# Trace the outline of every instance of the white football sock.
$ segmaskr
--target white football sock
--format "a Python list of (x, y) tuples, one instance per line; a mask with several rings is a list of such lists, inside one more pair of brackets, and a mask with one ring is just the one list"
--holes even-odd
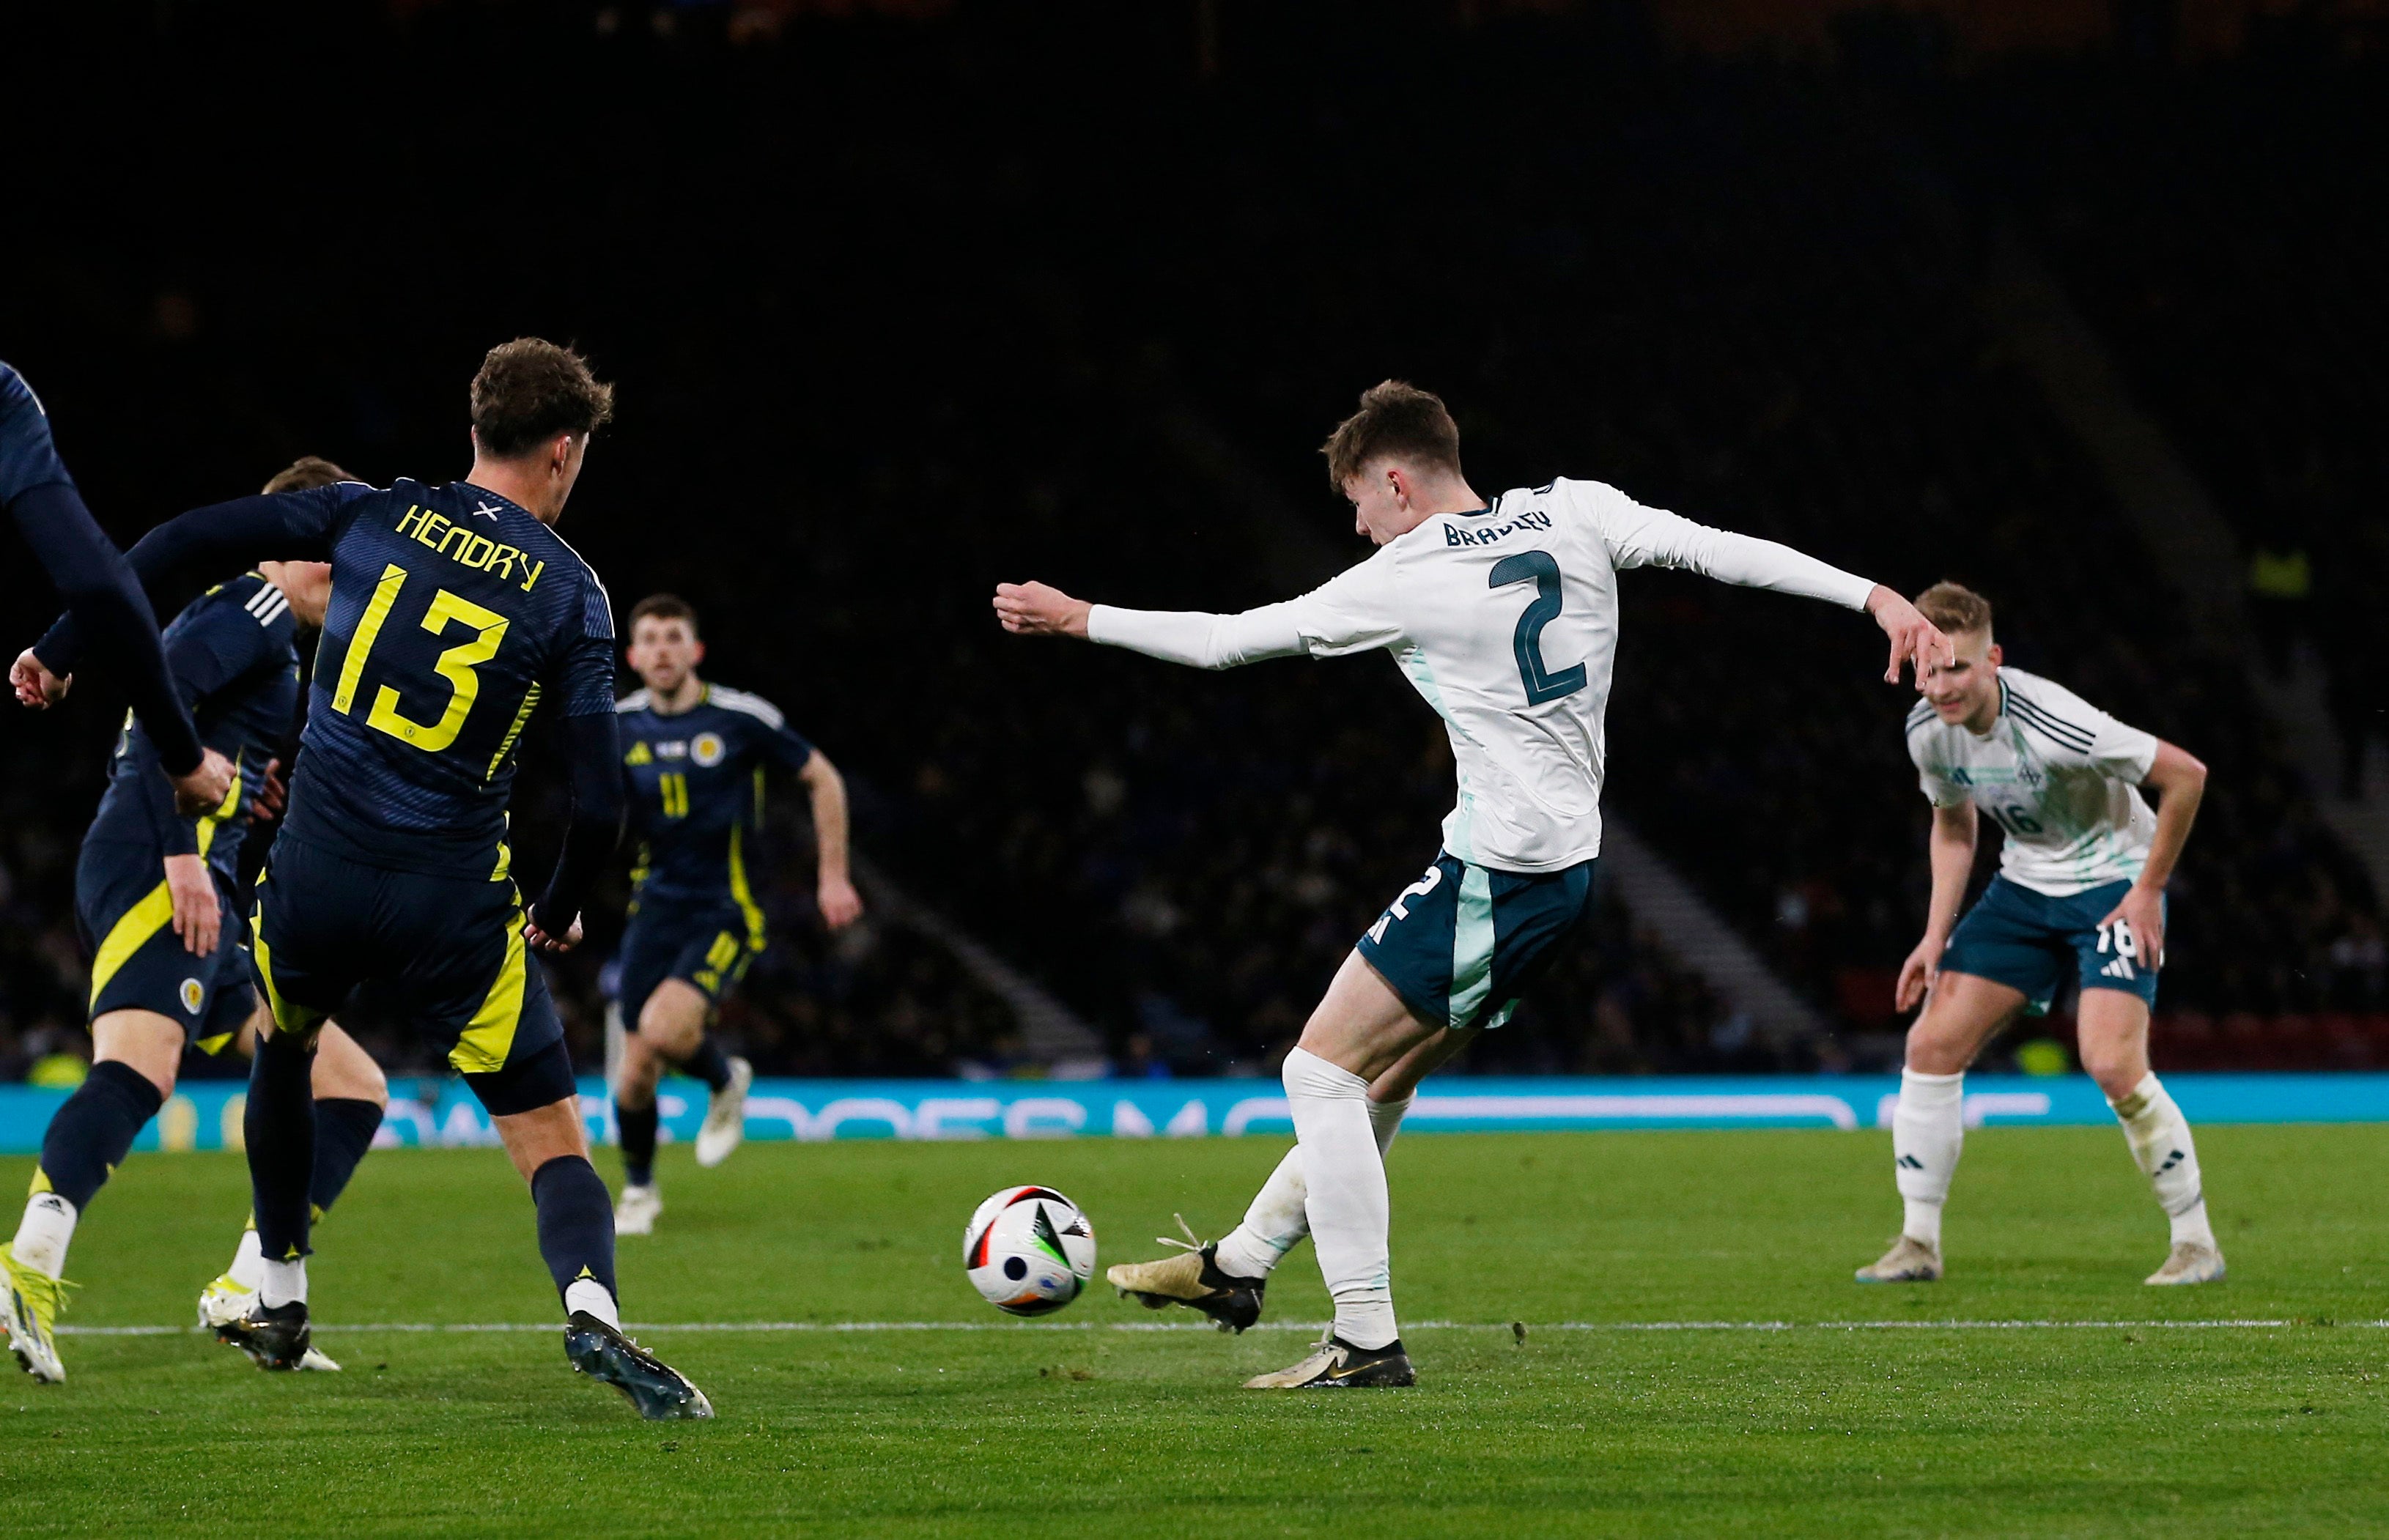
[[(1236, 1278), (1268, 1278), (1291, 1248), (1310, 1232), (1306, 1209), (1308, 1192), (1299, 1142), (1282, 1160), (1254, 1199), (1242, 1224), (1219, 1242), (1214, 1258), (1220, 1269)], [(1389, 1150), (1401, 1121), (1415, 1099), (1414, 1094), (1394, 1101), (1369, 1101), (1368, 1110), (1373, 1131), (1381, 1157)]]
[(79, 1216), (74, 1205), (55, 1192), (39, 1192), (30, 1197), (11, 1247), (15, 1260), (57, 1280), (62, 1274), (68, 1248)]
[(1297, 1047), (1286, 1057), (1283, 1076), (1302, 1152), (1308, 1188), (1307, 1212), (1322, 1272), (1335, 1305), (1335, 1334), (1354, 1347), (1381, 1348), (1399, 1337), (1391, 1303), (1388, 1241), (1389, 1203), (1383, 1164), (1368, 1114), (1368, 1081)]
[(303, 1305), (307, 1299), (307, 1282), (305, 1260), (301, 1257), (285, 1261), (264, 1259), (259, 1291), (261, 1303), (269, 1309), (295, 1302)]
[(264, 1274), (264, 1263), (258, 1231), (252, 1224), (244, 1229), (232, 1262), (227, 1270), (227, 1275), (235, 1283), (253, 1291), (261, 1288)]
[(2204, 1202), (2200, 1170), (2191, 1132), (2178, 1107), (2153, 1072), (2142, 1078), (2127, 1097), (2110, 1103), (2124, 1129), (2136, 1164), (2150, 1179), (2157, 1200), (2170, 1217), (2172, 1244), (2195, 1243), (2218, 1250)]
[(585, 1312), (619, 1330), (620, 1325), (618, 1305), (613, 1294), (594, 1279), (577, 1279), (567, 1287), (562, 1300), (569, 1318), (573, 1312)]
[(1893, 1121), (1897, 1185), (1905, 1205), (1903, 1235), (1939, 1249), (1942, 1214), (1963, 1143), (1963, 1074), (1929, 1075), (1905, 1070)]

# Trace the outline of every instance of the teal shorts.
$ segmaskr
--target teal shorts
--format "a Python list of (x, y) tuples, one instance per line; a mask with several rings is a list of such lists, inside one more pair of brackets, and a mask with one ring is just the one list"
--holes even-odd
[(2140, 957), (2127, 930), (2099, 923), (2121, 902), (2132, 884), (2120, 881), (2061, 898), (2044, 895), (2002, 877), (1996, 877), (1957, 927), (1940, 961), (1940, 971), (1964, 974), (2012, 986), (2025, 995), (2028, 1014), (2046, 1014), (2069, 970), (2082, 989), (2105, 988), (2134, 993), (2153, 1008), (2157, 991), (2157, 969)]
[(1392, 903), (1356, 945), (1362, 955), (1421, 1018), (1458, 1028), (1496, 1027), (1509, 1020), (1525, 990), (1545, 971), (1589, 909), (1596, 861), (1588, 860), (1556, 872), (1537, 874), (1510, 873), (1466, 863), (1446, 852)]

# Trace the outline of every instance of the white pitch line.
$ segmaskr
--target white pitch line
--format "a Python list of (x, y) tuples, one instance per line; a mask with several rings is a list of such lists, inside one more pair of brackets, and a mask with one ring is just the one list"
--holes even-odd
[[(1982, 1320), (1665, 1321), (1628, 1322), (1574, 1321), (1527, 1324), (1527, 1332), (1758, 1332), (1923, 1330), (1965, 1331), (2117, 1330), (2284, 1330), (2310, 1324), (2289, 1318), (2188, 1318), (2182, 1319)], [(1133, 1323), (997, 1321), (750, 1321), (743, 1322), (632, 1322), (626, 1328), (633, 1331), (747, 1333), (992, 1332), (1051, 1331), (1178, 1332), (1213, 1330), (1197, 1323)], [(504, 1323), (317, 1323), (315, 1331), (339, 1333), (430, 1333), (442, 1334), (552, 1332), (562, 1330), (555, 1321)], [(89, 1326), (63, 1325), (55, 1329), (59, 1336), (131, 1337), (201, 1334), (206, 1328), (160, 1325)], [(1512, 1323), (1431, 1320), (1402, 1323), (1405, 1330), (1512, 1330)], [(1266, 1322), (1251, 1330), (1317, 1332), (1320, 1323)], [(2334, 1322), (2338, 1327), (2389, 1329), (2389, 1318)]]

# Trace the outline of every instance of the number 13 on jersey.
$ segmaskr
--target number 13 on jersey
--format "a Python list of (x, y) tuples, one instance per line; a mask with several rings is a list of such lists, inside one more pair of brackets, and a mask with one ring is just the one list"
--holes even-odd
[[(474, 633), (466, 640), (444, 649), (432, 663), (433, 669), (450, 684), (451, 696), (437, 721), (419, 723), (401, 714), (401, 694), (387, 683), (375, 692), (366, 724), (427, 752), (439, 752), (455, 744), (480, 690), (476, 668), (495, 655), (509, 626), (507, 618), (443, 588), (436, 591), (421, 621), (422, 629), (438, 637), (458, 625)], [(410, 575), (398, 564), (389, 564), (377, 583), (348, 648), (332, 703), (333, 710), (350, 715), (370, 654)]]

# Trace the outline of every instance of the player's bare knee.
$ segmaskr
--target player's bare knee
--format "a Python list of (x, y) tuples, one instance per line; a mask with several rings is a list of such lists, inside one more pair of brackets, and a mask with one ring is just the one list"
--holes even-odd
[(577, 1096), (524, 1113), (493, 1117), (492, 1122), (518, 1174), (528, 1183), (540, 1167), (551, 1160), (566, 1156), (588, 1157), (589, 1150)]
[(179, 1066), (185, 1037), (179, 1024), (149, 1011), (125, 1010), (107, 1012), (91, 1024), (95, 1063), (119, 1063), (139, 1074), (158, 1089), (161, 1099), (172, 1094), (177, 1083)]

